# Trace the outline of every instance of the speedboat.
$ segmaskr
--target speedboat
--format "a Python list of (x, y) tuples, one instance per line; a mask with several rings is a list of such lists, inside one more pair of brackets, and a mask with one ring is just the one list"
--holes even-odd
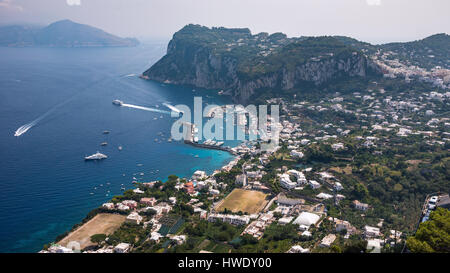
[(112, 102), (114, 105), (121, 106), (123, 105), (123, 101), (119, 100), (113, 100), (113, 102)]
[(106, 155), (101, 153), (97, 151), (98, 152), (92, 155), (88, 156), (85, 157), (85, 160), (99, 160), (106, 159), (107, 157)]
[(104, 142), (100, 144), (102, 145), (100, 146), (105, 146), (109, 143), (106, 142)]

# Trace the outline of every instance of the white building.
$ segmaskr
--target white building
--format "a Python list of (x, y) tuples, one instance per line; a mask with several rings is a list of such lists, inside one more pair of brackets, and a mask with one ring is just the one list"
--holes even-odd
[(309, 227), (309, 226), (314, 225), (319, 221), (320, 217), (320, 216), (317, 215), (312, 213), (306, 212), (302, 212), (295, 220), (293, 223), (293, 224), (300, 225), (298, 226), (303, 225)]
[(297, 183), (290, 180), (289, 174), (283, 174), (281, 175), (280, 176), (280, 185), (284, 188), (290, 190), (290, 189), (294, 189), (297, 185)]
[(205, 171), (197, 170), (197, 172), (196, 170), (192, 176), (192, 179), (197, 181), (202, 180), (202, 179), (207, 177), (207, 175)]
[(208, 221), (213, 222), (214, 222), (218, 220), (229, 223), (235, 225), (245, 225), (249, 223), (250, 221), (250, 217), (248, 216), (243, 215), (243, 216), (236, 215), (222, 214), (217, 214), (213, 213), (208, 216)]
[(170, 236), (169, 238), (174, 241), (179, 245), (183, 244), (186, 240), (186, 235), (172, 235), (174, 236)]
[(287, 253), (309, 253), (310, 251), (311, 250), (307, 248), (305, 249), (303, 248), (299, 245), (295, 245), (293, 246), (289, 249)]
[(304, 153), (296, 150), (292, 150), (290, 154), (292, 157), (297, 158), (302, 158), (304, 157)]
[(381, 246), (383, 242), (381, 239), (372, 239), (367, 241), (367, 247), (366, 249), (371, 253), (381, 253)]
[(335, 190), (338, 191), (343, 190), (344, 189), (341, 183), (339, 182), (335, 182), (334, 187)]
[(209, 192), (210, 194), (215, 195), (219, 195), (220, 193), (220, 191), (216, 189), (210, 189)]
[(309, 183), (309, 185), (312, 187), (310, 188), (317, 189), (321, 187), (321, 184), (314, 180), (310, 180)]
[(321, 193), (316, 196), (316, 197), (320, 199), (323, 199), (324, 200), (333, 198), (333, 195), (332, 195), (325, 193)]
[(116, 246), (115, 245), (114, 252), (117, 253), (127, 253), (130, 249), (130, 244), (126, 243), (121, 243)]
[(170, 197), (169, 200), (173, 206), (174, 205), (175, 205), (177, 201), (176, 197)]
[(296, 177), (297, 181), (297, 185), (302, 185), (307, 183), (307, 180), (305, 176), (302, 172), (295, 170), (291, 170), (287, 171), (288, 174)]
[(129, 214), (126, 219), (127, 222), (136, 224), (140, 224), (143, 218), (144, 217), (140, 216), (137, 212), (133, 212)]
[(115, 208), (115, 205), (112, 203), (105, 203), (101, 206), (104, 208), (111, 210)]
[(329, 234), (323, 238), (319, 246), (322, 247), (330, 247), (332, 243), (336, 240), (336, 235), (332, 234)]
[(47, 251), (44, 250), (40, 252), (43, 253), (73, 253), (75, 252), (71, 249), (66, 247), (64, 247), (60, 245), (55, 244), (51, 246), (50, 246)]
[(343, 143), (334, 143), (336, 144), (332, 144), (332, 146), (331, 146), (334, 152), (335, 151), (343, 150), (345, 147)]
[(288, 217), (283, 217), (278, 220), (278, 224), (283, 225), (289, 224), (294, 218), (295, 217), (290, 216)]
[(120, 202), (117, 206), (117, 209), (123, 211), (130, 210), (130, 207), (125, 205), (121, 203)]
[(152, 232), (150, 238), (150, 240), (156, 242), (156, 243), (160, 241), (160, 240), (163, 236), (160, 233), (156, 232)]
[(306, 139), (302, 139), (300, 142), (301, 145), (308, 145), (310, 142), (310, 140)]
[(247, 175), (245, 174), (240, 174), (242, 175), (237, 175), (236, 178), (235, 183), (238, 185), (240, 185), (244, 187), (247, 185)]
[(375, 227), (367, 226), (367, 224), (364, 228), (364, 236), (367, 238), (372, 238), (379, 237), (381, 234), (380, 229)]
[(369, 208), (369, 205), (365, 203), (362, 203), (357, 200), (355, 200), (354, 199), (353, 204), (355, 208), (360, 210), (365, 211)]

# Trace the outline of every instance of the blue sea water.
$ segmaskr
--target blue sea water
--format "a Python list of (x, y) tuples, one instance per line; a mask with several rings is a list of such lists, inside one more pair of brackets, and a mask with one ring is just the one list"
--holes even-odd
[[(203, 102), (221, 104), (228, 102), (211, 91), (166, 85), (140, 79), (136, 77), (165, 53), (165, 44), (150, 44), (132, 48), (60, 49), (52, 48), (0, 48), (0, 252), (35, 252), (83, 219), (89, 211), (121, 192), (121, 187), (132, 188), (133, 176), (140, 181), (163, 179), (172, 174), (187, 178), (197, 169), (211, 172), (230, 161), (233, 157), (225, 152), (195, 148), (180, 142), (167, 142), (172, 123), (175, 119), (166, 114), (114, 106), (111, 101), (118, 98), (126, 103), (169, 111), (162, 103), (193, 105), (193, 96), (203, 96)], [(83, 157), (97, 151), (107, 154), (109, 159), (99, 162), (84, 162)], [(13, 133), (20, 127), (37, 119), (38, 123), (18, 138)], [(105, 130), (110, 130), (110, 135), (101, 134)], [(99, 146), (103, 142), (109, 142), (106, 147)], [(118, 150), (119, 145), (123, 146), (123, 151)]]

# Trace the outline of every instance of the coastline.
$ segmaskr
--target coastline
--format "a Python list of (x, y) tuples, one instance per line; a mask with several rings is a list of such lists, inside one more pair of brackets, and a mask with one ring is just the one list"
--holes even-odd
[[(60, 234), (55, 237), (54, 241), (44, 244), (43, 249), (37, 252), (41, 252), (45, 248), (51, 245), (60, 243), (76, 232), (85, 225), (93, 221), (99, 214), (106, 213), (112, 213), (105, 209), (101, 206), (97, 206), (99, 207), (92, 208), (84, 218), (79, 222), (73, 225), (71, 229), (64, 232)], [(228, 171), (235, 165), (236, 165), (240, 157), (236, 152), (233, 152), (232, 148), (227, 147), (226, 151), (224, 148), (226, 147), (217, 147), (221, 149), (208, 148), (208, 145), (202, 147), (201, 144), (195, 143), (201, 146), (194, 145), (185, 141), (185, 144), (199, 148), (206, 149), (218, 150), (226, 152), (233, 156), (226, 162), (228, 163), (223, 162), (221, 166), (210, 174), (207, 176), (213, 176), (218, 173), (222, 171)], [(145, 182), (135, 182), (131, 183), (138, 189), (140, 185), (147, 183)], [(128, 215), (122, 211), (117, 211), (112, 214), (126, 215), (124, 216)], [(168, 181), (166, 177), (164, 180), (160, 180), (163, 184)], [(188, 179), (188, 177), (179, 177), (179, 179)], [(158, 181), (153, 181), (149, 183), (157, 182)], [(196, 172), (194, 171), (191, 176)], [(118, 196), (123, 196), (122, 194)], [(173, 172), (176, 173), (176, 171)]]

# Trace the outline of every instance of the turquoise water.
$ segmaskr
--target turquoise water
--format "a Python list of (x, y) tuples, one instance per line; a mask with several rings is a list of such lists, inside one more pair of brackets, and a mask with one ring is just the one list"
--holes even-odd
[[(84, 218), (87, 213), (120, 192), (121, 187), (132, 188), (133, 176), (141, 181), (164, 179), (169, 175), (189, 176), (197, 169), (211, 172), (233, 159), (225, 152), (195, 148), (180, 142), (166, 142), (173, 120), (168, 114), (114, 106), (111, 101), (118, 98), (126, 103), (168, 111), (162, 103), (193, 105), (193, 96), (202, 96), (205, 103), (228, 103), (223, 97), (219, 97), (212, 91), (164, 85), (136, 77), (164, 54), (166, 45), (154, 44), (140, 46), (136, 48), (86, 49), (4, 48), (0, 48), (0, 192), (0, 252), (38, 252), (43, 246)], [(105, 153), (109, 158), (100, 162), (84, 162), (83, 157), (97, 151)], [(33, 122), (34, 126), (18, 138), (13, 135), (19, 127)], [(109, 135), (101, 134), (105, 130), (111, 131)], [(109, 142), (106, 147), (99, 146), (103, 142)], [(123, 146), (123, 151), (118, 150), (119, 145)]]

